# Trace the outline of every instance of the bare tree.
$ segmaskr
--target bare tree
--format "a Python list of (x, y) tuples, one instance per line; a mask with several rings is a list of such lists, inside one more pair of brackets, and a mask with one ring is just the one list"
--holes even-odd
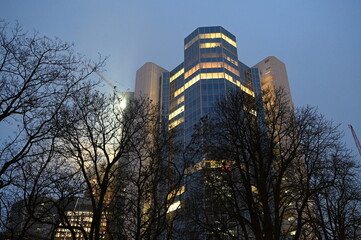
[(340, 141), (341, 133), (333, 126), (332, 122), (324, 120), (323, 116), (318, 115), (318, 119), (311, 125), (307, 126), (302, 143), (302, 147), (304, 154), (304, 168), (300, 174), (305, 174), (308, 180), (298, 185), (302, 193), (306, 195), (311, 195), (311, 201), (307, 204), (309, 209), (307, 216), (311, 223), (310, 227), (317, 239), (359, 239), (361, 214), (360, 181), (358, 171), (359, 173), (360, 166), (356, 164), (351, 154)]
[[(255, 100), (240, 92), (230, 93), (215, 106), (215, 113), (202, 120), (194, 139), (199, 153), (205, 160), (205, 164), (201, 173), (203, 179), (202, 202), (196, 199), (197, 204), (194, 209), (200, 210), (192, 217), (207, 233), (208, 238), (218, 239), (318, 239), (312, 226), (316, 218), (316, 200), (318, 195), (325, 191), (331, 193), (336, 186), (335, 179), (345, 176), (351, 177), (349, 173), (341, 174), (340, 165), (346, 166), (354, 166), (349, 151), (340, 143), (341, 137), (337, 128), (332, 123), (325, 120), (315, 109), (308, 107), (294, 110), (288, 105), (287, 100), (281, 90), (263, 93), (263, 99)], [(354, 188), (352, 196), (356, 198), (358, 190)], [(353, 206), (359, 204), (358, 200), (353, 199)], [(345, 223), (354, 218), (349, 218)], [(332, 169), (331, 173), (327, 169)]]
[(127, 216), (125, 216), (123, 223), (119, 225), (124, 234), (124, 239), (159, 239), (159, 237), (168, 238), (172, 236), (173, 223), (176, 216), (169, 217), (169, 208), (175, 202), (180, 190), (184, 174), (184, 166), (176, 163), (174, 159), (181, 153), (180, 149), (176, 144), (176, 131), (169, 132), (167, 128), (161, 124), (161, 119), (157, 105), (153, 106), (154, 108), (151, 113), (152, 118), (130, 141), (130, 150), (121, 170), (120, 179), (122, 187), (123, 203), (120, 207)]
[[(33, 232), (34, 226), (50, 224), (54, 230), (54, 218), (50, 222), (48, 214), (58, 214), (53, 211), (58, 203), (69, 196), (73, 196), (76, 183), (73, 169), (66, 169), (63, 160), (55, 156), (54, 148), (59, 132), (54, 123), (61, 109), (71, 97), (86, 86), (93, 87), (96, 83), (91, 83), (88, 79), (93, 70), (86, 67), (83, 63), (85, 59), (74, 52), (72, 46), (59, 40), (40, 36), (36, 33), (32, 34), (23, 31), (20, 25), (10, 26), (7, 22), (0, 21), (0, 126), (4, 132), (0, 140), (0, 193), (1, 231), (13, 232), (12, 236), (20, 239)], [(14, 215), (18, 214), (22, 221), (16, 226)], [(103, 60), (92, 64), (97, 67), (102, 66)]]
[(73, 101), (61, 110), (61, 114), (56, 118), (57, 128), (61, 130), (57, 151), (61, 154), (79, 169), (85, 185), (86, 195), (91, 201), (92, 209), (92, 219), (90, 229), (83, 238), (88, 239), (114, 238), (137, 239), (154, 239), (165, 232), (167, 224), (166, 217), (167, 209), (173, 198), (167, 195), (179, 186), (181, 180), (167, 181), (168, 169), (173, 169), (174, 179), (179, 179), (182, 175), (182, 170), (176, 169), (169, 159), (169, 155), (174, 149), (172, 140), (173, 136), (162, 128), (158, 107), (151, 104), (148, 99), (128, 99), (123, 96), (107, 96), (89, 88), (72, 97)]
[(287, 184), (284, 185), (289, 191), (293, 193), (290, 198), (294, 213), (290, 216), (289, 228), (293, 234), (293, 239), (303, 239), (307, 238), (320, 239), (357, 239), (359, 230), (360, 210), (360, 200), (359, 175), (357, 174), (359, 168), (350, 152), (342, 142), (343, 135), (331, 121), (326, 120), (324, 116), (318, 113), (314, 108), (307, 107), (298, 110), (296, 114), (297, 132), (297, 136), (299, 140), (299, 159), (293, 162), (290, 173), (287, 177)]
[(69, 210), (69, 206), (75, 197), (83, 194), (84, 190), (76, 168), (70, 165), (67, 160), (56, 154), (54, 150), (54, 137), (53, 141), (42, 141), (41, 144), (35, 144), (32, 150), (37, 153), (26, 156), (22, 164), (18, 166), (16, 170), (17, 176), (12, 182), (11, 186), (4, 191), (3, 200), (8, 200), (2, 205), (9, 209), (4, 212), (8, 215), (1, 219), (2, 223), (7, 235), (14, 239), (42, 238), (47, 239), (53, 239), (55, 232), (60, 226), (59, 224)]
[[(101, 67), (103, 62), (93, 63), (95, 68), (87, 68), (82, 57), (74, 54), (71, 45), (36, 34), (32, 35), (23, 32), (19, 25), (12, 29), (2, 21), (0, 32), (1, 49), (0, 68), (0, 123), (3, 128), (14, 128), (7, 138), (1, 139), (0, 156), (0, 189), (8, 186), (0, 195), (2, 216), (1, 221), (5, 230), (15, 238), (22, 239), (31, 235), (41, 226), (48, 226), (52, 231), (52, 239), (58, 231), (68, 232), (75, 239), (81, 236), (86, 239), (114, 238), (120, 236), (141, 239), (154, 239), (161, 235), (171, 235), (171, 222), (167, 214), (168, 209), (176, 197), (184, 167), (179, 169), (169, 155), (174, 153), (174, 135), (162, 128), (158, 107), (153, 105), (146, 99), (129, 101), (119, 96), (110, 97), (93, 90), (95, 85), (87, 80), (93, 69)], [(76, 209), (79, 199), (90, 199), (91, 207), (87, 223), (78, 221), (74, 217), (82, 218)], [(118, 229), (112, 222), (117, 221), (115, 212), (121, 216), (122, 229)], [(128, 105), (126, 108), (121, 107), (126, 101)], [(16, 211), (21, 219), (16, 219)], [(131, 213), (124, 210), (131, 209)], [(48, 215), (55, 216), (51, 219)]]
[[(13, 29), (6, 22), (0, 22), (0, 122), (2, 129), (11, 129), (10, 134), (2, 136), (0, 146), (0, 189), (10, 184), (14, 177), (13, 170), (24, 157), (34, 153), (31, 148), (37, 143), (50, 138), (53, 120), (66, 99), (79, 89), (80, 83), (87, 79), (92, 70), (85, 67), (82, 63), (83, 59), (72, 51), (72, 46), (57, 39), (54, 40), (46, 37), (41, 37), (36, 33), (32, 35), (25, 33), (18, 24)], [(96, 62), (96, 66), (101, 65)]]

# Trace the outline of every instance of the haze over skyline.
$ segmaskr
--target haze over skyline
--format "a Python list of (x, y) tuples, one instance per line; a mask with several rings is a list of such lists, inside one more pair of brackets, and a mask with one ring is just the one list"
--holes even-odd
[(239, 59), (250, 67), (268, 56), (275, 56), (286, 64), (294, 105), (299, 106), (310, 105), (318, 107), (325, 117), (341, 124), (341, 129), (345, 131), (345, 139), (347, 146), (357, 152), (352, 136), (346, 124), (352, 124), (361, 139), (361, 96), (361, 71), (360, 67), (361, 57), (361, 2), (357, 0), (288, 1), (284, 0), (267, 1), (263, 0), (257, 1), (225, 1), (221, 3), (217, 1), (166, 1), (162, 0), (146, 1), (117, 1), (113, 0), (101, 1), (90, 0), (60, 1), (47, 1), (43, 0), (29, 1), (14, 0), (10, 1), (2, 0), (0, 18), (13, 24), (17, 20), (29, 34), (35, 30), (42, 36), (57, 37), (66, 42), (74, 42), (75, 50), (89, 58), (96, 60), (99, 54), (109, 57), (103, 75), (122, 91), (134, 90), (136, 70), (146, 62), (153, 62), (170, 71), (183, 60), (183, 39), (199, 26), (222, 26), (237, 37)]

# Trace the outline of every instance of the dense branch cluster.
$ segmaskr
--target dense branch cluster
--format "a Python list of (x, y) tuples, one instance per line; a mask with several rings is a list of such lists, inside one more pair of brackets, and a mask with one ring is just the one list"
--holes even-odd
[(78, 91), (85, 79), (91, 74), (91, 70), (82, 66), (82, 58), (73, 53), (71, 46), (57, 39), (53, 40), (46, 37), (40, 37), (36, 34), (29, 36), (22, 31), (20, 25), (11, 30), (6, 23), (0, 22), (0, 123), (3, 129), (9, 128), (14, 133), (7, 137), (3, 135), (0, 151), (0, 188), (10, 184), (14, 176), (12, 170), (25, 157), (35, 154), (33, 146), (44, 141), (51, 141), (53, 129), (52, 122), (67, 99)]
[[(342, 135), (334, 124), (327, 120), (313, 108), (309, 106), (294, 110), (281, 90), (265, 90), (262, 100), (250, 99), (241, 92), (234, 92), (219, 101), (214, 114), (209, 118), (201, 122), (195, 135), (194, 145), (202, 146), (199, 153), (210, 163), (208, 169), (204, 169), (203, 176), (207, 184), (203, 189), (206, 193), (205, 201), (201, 204), (197, 203), (191, 210), (196, 213), (193, 217), (196, 222), (207, 230), (209, 238), (222, 239), (359, 239), (360, 231), (360, 200), (358, 168), (351, 154), (341, 142)], [(192, 193), (200, 191), (196, 186)], [(256, 109), (258, 114), (251, 114)], [(200, 218), (201, 213), (207, 216)]]

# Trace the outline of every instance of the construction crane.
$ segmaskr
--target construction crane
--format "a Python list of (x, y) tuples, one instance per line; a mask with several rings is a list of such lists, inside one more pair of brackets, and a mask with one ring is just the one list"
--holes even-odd
[(111, 87), (113, 88), (113, 90), (119, 94), (121, 94), (118, 90), (116, 86), (114, 85), (101, 74), (96, 68), (96, 67), (91, 66), (90, 64), (86, 64), (86, 66), (92, 69), (101, 79)]
[(96, 67), (91, 66), (90, 64), (86, 64), (86, 66), (90, 68), (107, 84), (111, 87), (113, 88), (114, 92), (114, 96), (119, 95), (117, 96), (121, 98), (120, 101), (120, 107), (121, 109), (125, 109), (127, 105), (127, 101), (126, 91), (127, 93), (129, 91), (129, 87), (125, 92), (120, 92), (115, 85), (114, 85), (101, 74), (96, 68)]
[(355, 143), (361, 157), (361, 146), (357, 136), (352, 126), (352, 125), (349, 124), (348, 126), (350, 129), (352, 133)]

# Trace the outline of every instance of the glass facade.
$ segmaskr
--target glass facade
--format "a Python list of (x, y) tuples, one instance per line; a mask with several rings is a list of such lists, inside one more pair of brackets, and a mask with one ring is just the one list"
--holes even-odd
[[(135, 91), (146, 93), (149, 98), (154, 92), (159, 93), (159, 76), (161, 81), (160, 97), (161, 113), (164, 126), (170, 131), (177, 131), (177, 146), (181, 149), (188, 145), (194, 132), (195, 125), (199, 123), (202, 117), (208, 117), (212, 118), (215, 113), (215, 105), (218, 99), (222, 98), (231, 91), (240, 90), (252, 98), (261, 98), (261, 86), (258, 68), (251, 68), (238, 60), (236, 37), (220, 26), (214, 27), (199, 27), (184, 39), (184, 60), (172, 70), (168, 71), (152, 63), (147, 63), (137, 71), (137, 77), (138, 87)], [(212, 199), (212, 194), (205, 181), (205, 174), (215, 168), (222, 167), (220, 163), (202, 156), (198, 155), (191, 159), (192, 163), (184, 162), (190, 159), (184, 159), (182, 150), (180, 155), (175, 155), (170, 158), (179, 168), (186, 167), (187, 174), (182, 180), (180, 191), (169, 195), (176, 194), (175, 201), (168, 206), (167, 213), (169, 218), (179, 214), (175, 221), (175, 231), (182, 234), (173, 239), (208, 239), (207, 233), (195, 225), (188, 213), (195, 206), (191, 199), (198, 199), (196, 204), (200, 204), (204, 211), (201, 215), (205, 213), (212, 215), (210, 209), (217, 208)], [(261, 117), (263, 113), (249, 112)]]
[[(178, 148), (185, 148), (191, 140), (195, 126), (204, 117), (214, 118), (216, 102), (233, 90), (242, 90), (248, 98), (259, 100), (262, 99), (261, 84), (268, 75), (260, 76), (259, 71), (263, 71), (269, 67), (261, 62), (254, 67), (250, 67), (238, 60), (236, 37), (220, 26), (213, 27), (201, 27), (196, 29), (184, 39), (184, 57), (183, 62), (169, 72), (158, 66), (154, 67), (161, 76), (160, 104), (162, 108), (161, 113), (166, 128), (170, 131), (177, 131)], [(188, 215), (200, 205), (196, 216), (204, 216), (211, 217), (220, 214), (227, 217), (227, 212), (217, 204), (216, 198), (211, 197), (213, 193), (207, 182), (205, 177), (207, 173), (211, 173), (212, 169), (225, 167), (221, 161), (207, 159), (207, 155), (203, 152), (191, 159), (185, 159), (182, 150), (180, 154), (169, 157), (179, 168), (186, 167), (186, 175), (182, 180), (180, 190), (167, 196), (176, 194), (176, 199), (167, 208), (167, 213), (170, 220), (175, 212), (177, 216), (174, 223), (175, 231), (181, 235), (177, 235), (172, 239), (210, 239), (207, 232), (198, 227)], [(159, 89), (148, 89), (148, 86), (158, 86), (160, 75), (150, 75), (147, 66), (143, 66), (139, 72), (139, 82), (144, 82), (138, 90), (148, 93)], [(261, 127), (265, 127), (263, 106), (244, 106), (250, 114), (256, 115)], [(275, 57), (268, 57), (282, 73), (283, 82), (288, 81), (284, 66)], [(231, 225), (227, 227), (236, 234), (236, 225)], [(262, 100), (254, 102), (262, 105)], [(274, 79), (279, 79), (281, 75), (277, 75)], [(157, 84), (146, 84), (149, 82), (156, 82)], [(257, 108), (259, 112), (252, 108)], [(191, 199), (196, 199), (195, 203)]]
[(198, 123), (201, 118), (205, 116), (211, 116), (213, 112), (215, 102), (231, 90), (239, 88), (248, 94), (254, 97), (260, 93), (260, 86), (258, 73), (258, 69), (249, 67), (238, 60), (236, 37), (220, 26), (213, 27), (199, 27), (184, 39), (184, 62), (180, 64), (170, 72), (168, 76), (163, 75), (162, 98), (163, 114), (166, 114), (168, 129), (172, 129), (176, 128), (184, 145), (190, 141), (193, 132), (194, 125)]

